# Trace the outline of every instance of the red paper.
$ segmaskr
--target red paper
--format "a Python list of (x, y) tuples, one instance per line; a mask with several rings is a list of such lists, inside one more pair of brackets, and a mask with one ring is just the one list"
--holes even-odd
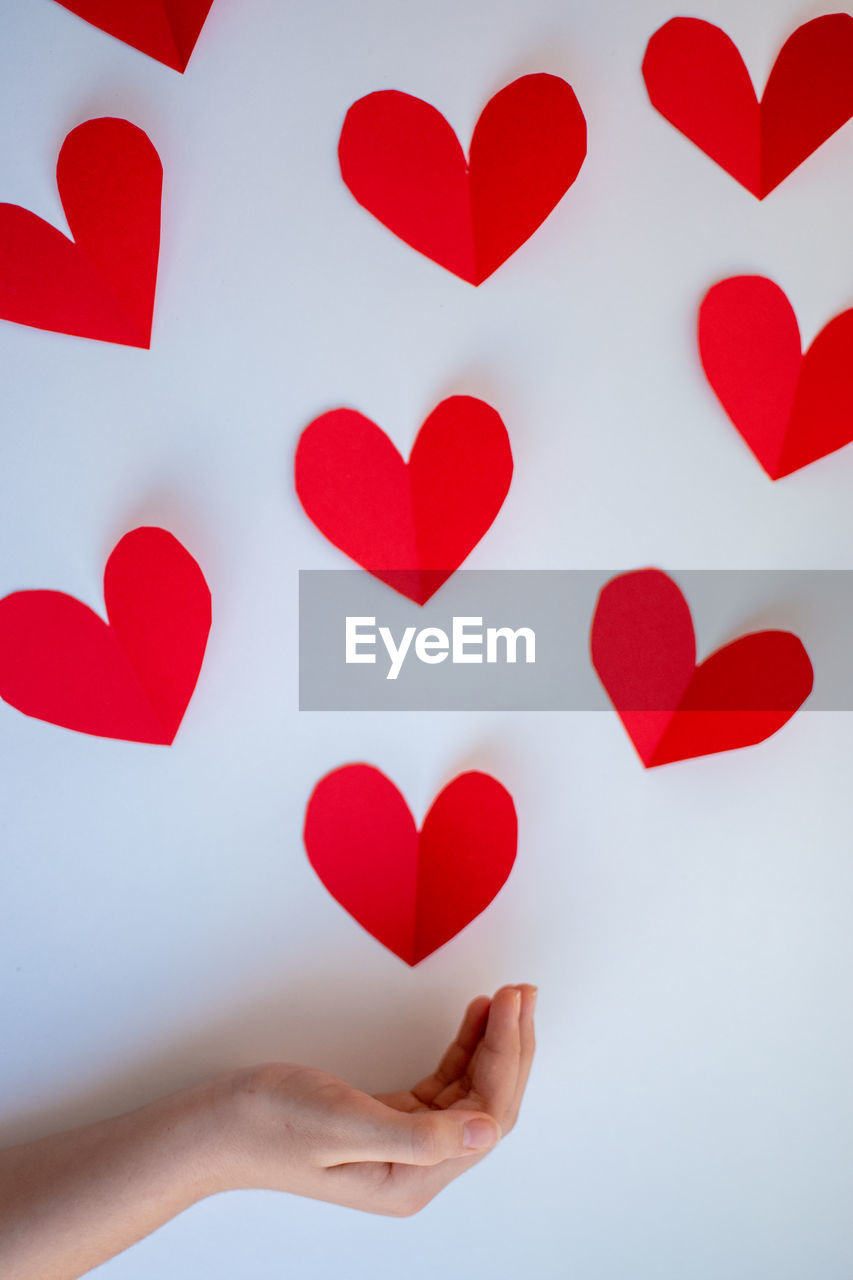
[(765, 631), (748, 634), (719, 649), (697, 667), (694, 630), (688, 605), (676, 584), (659, 570), (649, 569), (619, 575), (601, 590), (592, 624), (591, 643), (592, 663), (646, 768), (759, 743), (779, 731), (811, 693), (813, 678), (812, 666), (800, 639), (786, 631)]
[(706, 377), (732, 421), (769, 476), (775, 480), (837, 450), (853, 441), (853, 310), (844, 311), (828, 323), (803, 356), (797, 318), (784, 292), (771, 280), (758, 276), (741, 276), (722, 281), (708, 292), (699, 312), (699, 349)]
[(651, 102), (662, 115), (759, 199), (763, 199), (853, 115), (853, 17), (838, 12), (818, 17), (795, 30), (783, 47), (773, 67), (760, 104), (738, 49), (721, 29), (701, 19), (678, 17), (668, 22), (650, 38), (643, 64), (643, 73)]
[(472, 771), (459, 775), (437, 795), (419, 833), (407, 804), (395, 785), (377, 769), (362, 763), (336, 768), (316, 785), (306, 809), (304, 839), (309, 861), (328, 891), (361, 926), (412, 967), (459, 933), (490, 904), (509, 876), (516, 856), (517, 822), (513, 800), (504, 787), (489, 775)]
[(57, 185), (73, 239), (69, 239), (49, 223), (17, 205), (0, 204), (0, 318), (42, 329), (145, 348), (149, 348), (159, 252), (162, 169), (158, 154), (144, 132), (123, 119), (103, 118), (88, 121), (73, 130), (63, 143), (57, 166)]
[(104, 573), (104, 598), (108, 623), (86, 605), (66, 594), (49, 590), (19, 591), (0, 600), (0, 698), (29, 716), (94, 736), (168, 745), (174, 740), (193, 692), (203, 660), (211, 618), (211, 595), (199, 566), (173, 535), (159, 528), (143, 527), (124, 535), (110, 555)]
[(504, 88), (487, 103), (473, 133), (468, 161), (450, 124), (431, 104), (395, 90), (374, 92), (357, 101), (347, 113), (338, 145), (342, 178), (357, 201), (407, 244), (471, 284), (480, 285), (535, 232), (573, 183), (586, 156), (586, 123), (574, 92), (566, 82), (550, 74), (526, 75)]
[(407, 464), (381, 429), (354, 409), (340, 409), (324, 414), (309, 425), (300, 438), (295, 457), (295, 488), (305, 511), (324, 536), (373, 575), (419, 604), (424, 604), (455, 571), (492, 524), (509, 489), (513, 468), (509, 439), (499, 415), (485, 403), (469, 396), (454, 396), (440, 403), (421, 427)]
[(64, 7), (109, 34), (180, 72), (185, 70), (212, 4), (213, 0), (56, 0)]

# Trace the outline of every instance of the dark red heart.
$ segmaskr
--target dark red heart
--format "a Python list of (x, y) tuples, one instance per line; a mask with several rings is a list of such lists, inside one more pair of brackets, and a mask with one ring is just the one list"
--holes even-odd
[(56, 0), (64, 7), (105, 32), (180, 72), (185, 70), (214, 0)]
[(340, 409), (324, 414), (303, 431), (295, 456), (295, 489), (308, 516), (333, 544), (392, 588), (422, 605), (451, 576), (491, 525), (509, 489), (513, 466), (508, 436), (499, 415), (485, 403), (472, 397), (455, 396), (441, 402), (422, 425), (407, 464), (381, 428), (353, 409)]
[(173, 742), (195, 687), (204, 656), (211, 618), (210, 592), (198, 564), (171, 534), (159, 528), (141, 527), (123, 536), (108, 559), (104, 575), (104, 597), (108, 621), (68, 594), (47, 590), (19, 591), (0, 600), (0, 697), (27, 715), (80, 732), (103, 737), (167, 745)]
[(347, 113), (338, 145), (342, 178), (358, 202), (407, 244), (471, 284), (480, 285), (535, 232), (576, 179), (586, 154), (586, 123), (574, 92), (566, 82), (551, 74), (526, 75), (504, 88), (486, 104), (473, 133), (468, 161), (449, 122), (429, 103), (395, 90), (374, 92), (357, 101)]
[(771, 736), (788, 721), (812, 691), (813, 675), (810, 660), (800, 640), (790, 632), (766, 631), (748, 634), (721, 648), (697, 667), (694, 630), (689, 608), (678, 586), (661, 571), (649, 569), (620, 575), (601, 589), (592, 624), (591, 649), (594, 668), (646, 768), (755, 744)]
[(778, 479), (845, 446), (853, 440), (853, 310), (844, 311), (828, 323), (803, 355), (796, 316), (784, 292), (773, 281), (756, 275), (725, 279), (710, 290), (700, 307), (698, 336), (701, 359), (707, 378), (726, 412), (771, 479)]
[(762, 200), (853, 115), (853, 16), (837, 13), (818, 17), (796, 29), (783, 47), (773, 67), (760, 104), (738, 48), (720, 28), (697, 18), (678, 17), (669, 21), (650, 38), (643, 64), (643, 74), (652, 105), (669, 121), (755, 196)]
[(88, 121), (73, 130), (62, 145), (57, 166), (57, 185), (73, 239), (21, 206), (0, 203), (0, 318), (37, 328), (145, 348), (149, 347), (159, 254), (162, 169), (159, 156), (145, 133), (125, 120), (102, 118)]
[(513, 800), (504, 787), (489, 775), (472, 771), (459, 775), (439, 793), (419, 830), (400, 792), (382, 772), (362, 763), (336, 768), (316, 785), (306, 809), (304, 839), (309, 861), (331, 896), (369, 933), (412, 967), (459, 933), (490, 904), (508, 877), (516, 857), (517, 821)]

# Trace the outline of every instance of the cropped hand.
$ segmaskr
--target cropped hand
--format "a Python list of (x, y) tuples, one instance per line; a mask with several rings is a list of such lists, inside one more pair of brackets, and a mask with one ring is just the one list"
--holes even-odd
[(325, 1073), (309, 1068), (274, 1065), (253, 1070), (252, 1101), (234, 1148), (235, 1160), (227, 1176), (231, 1185), (272, 1187), (376, 1213), (404, 1216), (418, 1211), (453, 1179), (478, 1161), (515, 1125), (533, 1058), (535, 988), (525, 985), (500, 989), (493, 998), (479, 997), (469, 1005), (459, 1031), (434, 1072), (411, 1089), (372, 1097)]
[(273, 1188), (377, 1213), (404, 1217), (419, 1210), (453, 1179), (483, 1157), (515, 1124), (533, 1058), (535, 987), (502, 987), (491, 1000), (483, 996), (470, 1003), (457, 1036), (434, 1073), (407, 1091), (373, 1097), (324, 1072), (282, 1063), (233, 1072), (111, 1119), (0, 1151), (0, 1274), (4, 1280), (75, 1280), (206, 1196), (234, 1188)]

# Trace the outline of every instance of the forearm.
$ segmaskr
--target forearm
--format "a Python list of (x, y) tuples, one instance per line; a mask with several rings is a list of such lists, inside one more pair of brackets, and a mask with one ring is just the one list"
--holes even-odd
[(6, 1280), (74, 1280), (224, 1185), (222, 1129), (227, 1129), (229, 1085), (220, 1081), (174, 1094), (128, 1114), (0, 1152), (0, 1274)]

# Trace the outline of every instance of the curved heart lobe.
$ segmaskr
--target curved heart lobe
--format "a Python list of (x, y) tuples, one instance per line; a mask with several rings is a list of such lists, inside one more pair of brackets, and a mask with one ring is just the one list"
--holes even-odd
[(779, 730), (810, 695), (813, 681), (812, 665), (799, 638), (783, 630), (751, 633), (719, 649), (697, 667), (694, 630), (689, 608), (677, 585), (661, 571), (649, 569), (620, 575), (602, 588), (591, 625), (592, 664), (646, 768), (759, 743)]
[(483, 401), (458, 395), (441, 402), (421, 426), (407, 464), (380, 427), (352, 409), (339, 409), (320, 416), (303, 431), (295, 456), (295, 488), (308, 517), (331, 542), (376, 577), (421, 605), (427, 601), (460, 565), (493, 522), (509, 490), (513, 466), (508, 436), (499, 415)]
[(853, 438), (853, 310), (844, 311), (828, 323), (803, 356), (797, 319), (785, 293), (772, 281), (759, 275), (726, 279), (710, 289), (700, 308), (698, 334), (700, 356), (708, 381), (726, 412), (771, 479), (783, 477), (847, 445)]
[(678, 17), (669, 21), (650, 38), (643, 63), (643, 74), (651, 102), (660, 113), (756, 197), (762, 200), (853, 115), (853, 17), (839, 13), (821, 16), (798, 27), (784, 45), (772, 69), (760, 104), (739, 50), (721, 29), (701, 19)]
[(198, 564), (172, 535), (160, 528), (142, 527), (124, 535), (109, 557), (104, 573), (104, 597), (108, 621), (68, 594), (47, 590), (21, 591), (0, 599), (0, 698), (27, 715), (80, 732), (103, 737), (167, 745), (173, 742), (195, 687), (204, 656), (211, 618), (210, 592)]
[(471, 771), (457, 776), (435, 799), (419, 832), (399, 789), (380, 771), (363, 763), (336, 768), (316, 785), (305, 812), (304, 841), (309, 861), (331, 896), (370, 934), (412, 967), (459, 933), (488, 906), (508, 878), (516, 856), (517, 821), (513, 800), (504, 787), (487, 774)]
[(473, 285), (480, 285), (536, 231), (576, 179), (586, 154), (586, 122), (572, 88), (560, 78), (543, 73), (521, 77), (496, 94), (485, 107), (474, 130), (468, 161), (451, 126), (432, 105), (394, 89), (372, 93), (357, 101), (347, 112), (339, 143), (341, 177), (357, 201), (402, 240), (421, 253)]
[(78, 126), (66, 137), (57, 163), (57, 185), (73, 240), (28, 210), (15, 205), (0, 203), (0, 318), (42, 329), (144, 348), (149, 348), (159, 255), (162, 168), (158, 154), (145, 133), (125, 120), (101, 117)]
[(214, 0), (56, 0), (59, 4), (103, 31), (180, 72), (185, 70)]

